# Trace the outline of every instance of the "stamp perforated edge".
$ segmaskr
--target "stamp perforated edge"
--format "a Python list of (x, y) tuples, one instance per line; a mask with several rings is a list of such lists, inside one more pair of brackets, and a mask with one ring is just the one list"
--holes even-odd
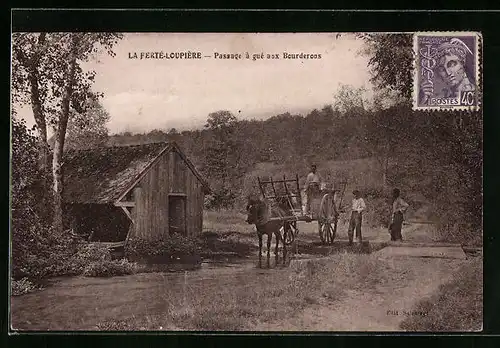
[[(482, 74), (483, 38), (481, 32), (475, 31), (425, 31), (423, 32), (413, 32), (413, 62), (412, 67), (413, 71), (412, 88), (412, 109), (422, 111), (477, 111), (481, 108), (482, 102)], [(475, 63), (476, 67), (475, 72), (475, 78), (477, 89), (477, 105), (471, 106), (418, 106), (418, 99), (419, 95), (418, 84), (418, 71), (417, 67), (418, 45), (418, 36), (476, 36), (475, 45), (476, 50)]]

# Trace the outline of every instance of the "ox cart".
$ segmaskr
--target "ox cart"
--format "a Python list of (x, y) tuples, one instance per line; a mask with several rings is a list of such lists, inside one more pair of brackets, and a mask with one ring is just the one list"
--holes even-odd
[[(270, 202), (271, 206), (277, 207), (277, 216), (273, 216), (270, 220), (279, 220), (283, 222), (282, 230), (285, 244), (288, 245), (292, 244), (299, 232), (297, 223), (300, 221), (308, 222), (317, 221), (318, 225), (318, 231), (320, 239), (323, 244), (332, 244), (336, 236), (339, 214), (347, 183), (346, 181), (334, 183), (327, 183), (322, 185), (314, 184), (310, 184), (307, 192), (301, 192), (299, 184), (299, 178), (297, 174), (294, 178), (286, 178), (286, 176), (278, 180), (271, 178), (264, 180), (257, 176), (257, 178), (261, 194), (263, 199)], [(307, 215), (304, 210), (308, 204)]]

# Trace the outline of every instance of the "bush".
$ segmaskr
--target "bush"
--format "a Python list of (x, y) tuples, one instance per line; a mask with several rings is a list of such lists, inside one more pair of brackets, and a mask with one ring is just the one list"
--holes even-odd
[(32, 292), (40, 289), (40, 287), (35, 284), (25, 277), (19, 280), (16, 280), (12, 279), (11, 282), (11, 292), (12, 296), (18, 296)]
[(62, 273), (66, 275), (80, 275), (84, 273), (88, 266), (94, 263), (103, 263), (111, 260), (111, 254), (109, 250), (106, 246), (98, 244), (90, 243), (81, 244), (77, 251), (63, 265)]
[(177, 234), (172, 234), (153, 239), (135, 238), (129, 240), (125, 248), (125, 255), (132, 260), (150, 260), (148, 261), (160, 260), (160, 263), (167, 262), (187, 257), (190, 258), (199, 256), (201, 248), (197, 239)]
[(68, 263), (78, 249), (82, 242), (79, 238), (72, 235), (66, 231), (61, 235), (54, 233), (53, 230), (35, 222), (29, 227), (19, 230), (14, 230), (12, 234), (12, 277), (17, 280), (26, 277), (33, 280), (62, 275), (68, 275), (68, 270), (72, 268)]
[(137, 269), (137, 265), (128, 261), (129, 260), (124, 259), (118, 260), (120, 261), (105, 259), (100, 260), (91, 262), (89, 265), (87, 265), (83, 271), (83, 275), (87, 277), (108, 277), (124, 275), (128, 275), (136, 273)]
[(21, 279), (21, 275), (32, 280), (39, 280), (45, 278), (59, 276), (76, 276), (80, 275), (97, 276), (109, 276), (135, 273), (135, 266), (122, 261), (111, 261), (111, 253), (106, 246), (98, 244), (84, 242), (76, 237), (66, 234), (65, 237), (61, 237), (56, 240), (51, 240), (55, 238), (48, 238), (38, 245), (37, 248), (26, 254), (22, 260), (22, 266), (13, 268), (17, 271), (12, 273), (16, 279)]

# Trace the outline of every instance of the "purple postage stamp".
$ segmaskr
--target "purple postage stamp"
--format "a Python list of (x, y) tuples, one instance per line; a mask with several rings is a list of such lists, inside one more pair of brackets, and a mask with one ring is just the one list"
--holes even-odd
[(414, 34), (414, 51), (415, 55), (413, 89), (413, 108), (417, 110), (434, 110), (438, 109), (461, 110), (478, 110), (481, 100), (480, 62), (481, 34), (474, 32), (422, 32)]

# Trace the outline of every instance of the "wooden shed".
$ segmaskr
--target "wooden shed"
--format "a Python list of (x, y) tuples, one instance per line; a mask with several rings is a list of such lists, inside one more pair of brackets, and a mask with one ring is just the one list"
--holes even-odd
[(88, 150), (72, 151), (65, 154), (63, 166), (64, 178), (63, 194), (65, 218), (67, 225), (80, 234), (87, 236), (90, 241), (111, 242), (125, 242), (131, 237), (153, 238), (157, 236), (178, 233), (188, 236), (194, 236), (202, 232), (204, 195), (209, 191), (209, 186), (190, 160), (186, 157), (175, 142), (126, 146), (106, 147)]

